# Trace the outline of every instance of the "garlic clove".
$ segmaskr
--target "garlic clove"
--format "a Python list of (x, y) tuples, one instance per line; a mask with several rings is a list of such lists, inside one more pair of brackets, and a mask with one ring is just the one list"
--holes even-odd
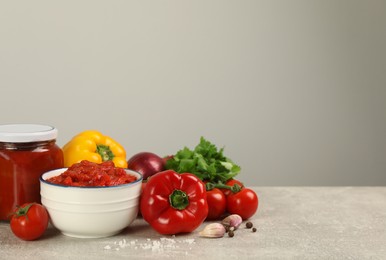
[(212, 223), (207, 225), (206, 225), (203, 230), (199, 232), (199, 235), (202, 237), (214, 238), (218, 238), (223, 237), (226, 231), (224, 226), (222, 224), (218, 223)]
[(242, 217), (237, 214), (233, 214), (228, 216), (222, 220), (222, 225), (229, 228), (232, 227), (235, 229), (237, 229), (240, 225), (242, 222)]

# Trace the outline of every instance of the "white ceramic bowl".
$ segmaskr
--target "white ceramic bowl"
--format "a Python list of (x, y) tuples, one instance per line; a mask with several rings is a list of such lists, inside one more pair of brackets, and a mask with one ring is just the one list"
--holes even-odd
[(65, 235), (74, 237), (85, 238), (94, 238), (111, 236), (118, 233), (130, 225), (137, 216), (139, 208), (139, 199), (141, 190), (142, 176), (140, 173), (126, 169), (127, 173), (136, 176), (137, 180), (131, 183), (116, 186), (104, 187), (79, 187), (65, 186), (51, 183), (46, 181), (46, 179), (59, 175), (64, 172), (68, 168), (63, 168), (44, 173), (40, 178), (40, 187), (41, 201), (48, 211), (52, 224)]

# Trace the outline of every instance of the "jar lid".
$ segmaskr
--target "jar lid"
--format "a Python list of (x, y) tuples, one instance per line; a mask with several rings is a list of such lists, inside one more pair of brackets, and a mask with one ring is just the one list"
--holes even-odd
[(9, 124), (5, 125), (0, 125), (0, 142), (12, 142), (16, 143), (29, 142), (33, 142), (46, 141), (56, 139), (58, 134), (58, 130), (54, 127), (46, 125), (32, 124)]

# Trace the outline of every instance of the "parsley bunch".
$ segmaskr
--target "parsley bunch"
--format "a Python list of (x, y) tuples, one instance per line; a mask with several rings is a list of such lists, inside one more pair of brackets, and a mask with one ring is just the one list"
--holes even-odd
[(223, 155), (224, 148), (219, 149), (213, 144), (201, 137), (200, 139), (200, 143), (192, 150), (186, 147), (179, 151), (170, 159), (166, 163), (166, 169), (171, 169), (177, 172), (182, 173), (188, 172), (194, 174), (202, 180), (214, 183), (224, 183), (228, 180), (236, 176), (240, 172), (241, 168)]

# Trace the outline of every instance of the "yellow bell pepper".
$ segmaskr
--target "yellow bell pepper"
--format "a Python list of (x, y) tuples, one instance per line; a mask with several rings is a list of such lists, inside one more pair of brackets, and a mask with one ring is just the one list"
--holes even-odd
[(101, 163), (105, 161), (113, 161), (115, 166), (122, 168), (127, 168), (126, 152), (124, 148), (117, 142), (110, 137), (106, 136), (99, 132), (94, 130), (87, 130), (75, 136), (66, 144), (62, 148), (64, 156), (64, 166), (68, 167), (83, 160), (86, 160), (97, 163)]

